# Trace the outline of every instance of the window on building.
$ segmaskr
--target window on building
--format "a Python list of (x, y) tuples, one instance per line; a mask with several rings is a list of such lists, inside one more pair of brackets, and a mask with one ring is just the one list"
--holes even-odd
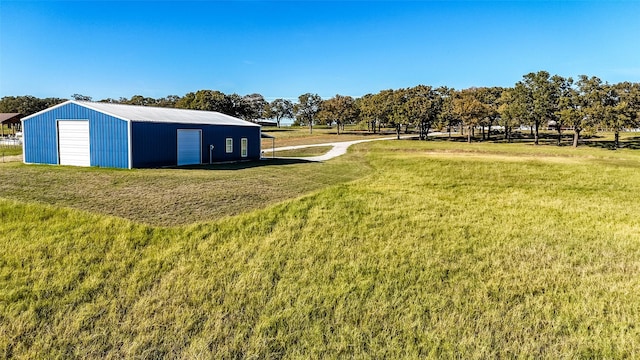
[(226, 153), (232, 153), (233, 151), (233, 139), (231, 138), (226, 138)]
[(242, 138), (241, 141), (241, 157), (247, 157), (248, 155), (248, 139), (246, 138)]

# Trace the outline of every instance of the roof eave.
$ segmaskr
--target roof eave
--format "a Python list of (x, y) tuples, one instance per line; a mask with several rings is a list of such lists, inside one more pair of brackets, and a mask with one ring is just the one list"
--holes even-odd
[(25, 117), (21, 119), (21, 121), (25, 121), (44, 113), (50, 111), (50, 110), (58, 108), (70, 103), (74, 103), (74, 101), (72, 100), (68, 100), (64, 102), (53, 106), (35, 113), (31, 115)]
[(75, 104), (100, 113), (116, 118), (129, 122), (133, 121), (131, 120), (133, 119), (126, 118), (120, 115), (118, 115), (99, 109), (92, 107), (90, 104), (94, 103), (92, 102), (85, 102), (73, 101), (74, 100), (70, 101)]
[(90, 102), (82, 102), (73, 100), (69, 100), (64, 102), (48, 108), (23, 118), (20, 120), (23, 121), (28, 120), (41, 114), (63, 106), (69, 104), (73, 104), (95, 111), (129, 122), (131, 120), (118, 115), (113, 114), (99, 109), (94, 108), (90, 106)]

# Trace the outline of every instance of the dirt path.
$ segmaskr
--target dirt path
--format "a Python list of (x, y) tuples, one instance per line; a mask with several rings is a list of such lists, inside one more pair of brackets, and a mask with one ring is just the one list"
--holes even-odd
[[(326, 161), (345, 154), (350, 146), (355, 144), (374, 141), (387, 140), (394, 140), (398, 138), (395, 136), (389, 137), (372, 139), (336, 142), (318, 144), (300, 145), (283, 147), (272, 149), (264, 149), (264, 153), (271, 153), (273, 150), (278, 151), (293, 150), (312, 147), (325, 146), (332, 146), (332, 149), (323, 155), (310, 157), (281, 157), (279, 158), (295, 159), (299, 159), (318, 162), (322, 161)], [(418, 136), (412, 135), (408, 136), (401, 136), (401, 139), (408, 139), (415, 138)]]

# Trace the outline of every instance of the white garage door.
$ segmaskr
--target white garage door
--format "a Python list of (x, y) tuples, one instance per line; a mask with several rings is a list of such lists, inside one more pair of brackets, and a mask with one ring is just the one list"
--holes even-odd
[(177, 129), (177, 165), (201, 164), (201, 130), (195, 129)]
[(90, 166), (90, 151), (89, 128), (89, 120), (73, 121), (63, 120), (65, 121), (58, 121), (58, 137), (59, 159), (59, 165)]

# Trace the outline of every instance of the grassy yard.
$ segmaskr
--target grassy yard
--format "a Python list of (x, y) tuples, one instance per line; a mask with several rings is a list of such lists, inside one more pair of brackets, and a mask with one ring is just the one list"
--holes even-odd
[(6, 145), (0, 144), (0, 157), (5, 156), (12, 156), (21, 155), (22, 153), (22, 146), (20, 145)]
[[(330, 146), (314, 146), (312, 147), (307, 147), (299, 149), (288, 150), (276, 151), (275, 154), (276, 157), (307, 157), (323, 155), (333, 148)], [(267, 158), (269, 155), (267, 153)]]
[(170, 226), (215, 220), (260, 208), (288, 199), (295, 198), (312, 191), (358, 178), (369, 172), (369, 167), (358, 155), (328, 163), (309, 163), (293, 160), (266, 160), (236, 164), (197, 166), (186, 169), (140, 169), (128, 170), (36, 165), (26, 165), (19, 163), (0, 164), (0, 197), (25, 202), (33, 202), (73, 208), (121, 217), (156, 226)]
[[(640, 204), (634, 196), (640, 191), (640, 153), (630, 150), (499, 144), (462, 144), (454, 142), (383, 141), (357, 145), (347, 156), (321, 164), (251, 167), (220, 170), (166, 170), (132, 171), (8, 165), (0, 166), (0, 177), (10, 172), (19, 184), (9, 188), (0, 180), (0, 294), (0, 357), (35, 358), (158, 358), (324, 358), (636, 358), (640, 356)], [(272, 205), (206, 222), (196, 216), (171, 229), (141, 224), (137, 212), (147, 208), (116, 193), (132, 194), (141, 202), (167, 206), (169, 213), (182, 195), (194, 200), (207, 193), (203, 187), (224, 175), (223, 189), (248, 178), (278, 178), (284, 183), (300, 183), (327, 170), (344, 177), (285, 194), (293, 199), (272, 201)], [(113, 218), (107, 205), (91, 207), (85, 204), (113, 196), (120, 197), (107, 204), (130, 208)], [(66, 191), (60, 183), (79, 184)], [(194, 208), (187, 200), (182, 206)]]
[[(338, 136), (335, 126), (332, 129), (325, 126), (314, 127), (312, 135), (307, 127), (283, 127), (279, 128), (273, 127), (264, 127), (261, 132), (275, 137), (275, 147), (280, 147), (311, 144), (318, 144), (332, 142), (357, 140), (392, 136), (396, 133), (384, 128), (382, 134), (378, 133), (374, 134), (370, 133), (365, 130), (359, 130), (352, 126), (347, 126)], [(272, 139), (262, 139), (262, 148), (272, 148)]]

